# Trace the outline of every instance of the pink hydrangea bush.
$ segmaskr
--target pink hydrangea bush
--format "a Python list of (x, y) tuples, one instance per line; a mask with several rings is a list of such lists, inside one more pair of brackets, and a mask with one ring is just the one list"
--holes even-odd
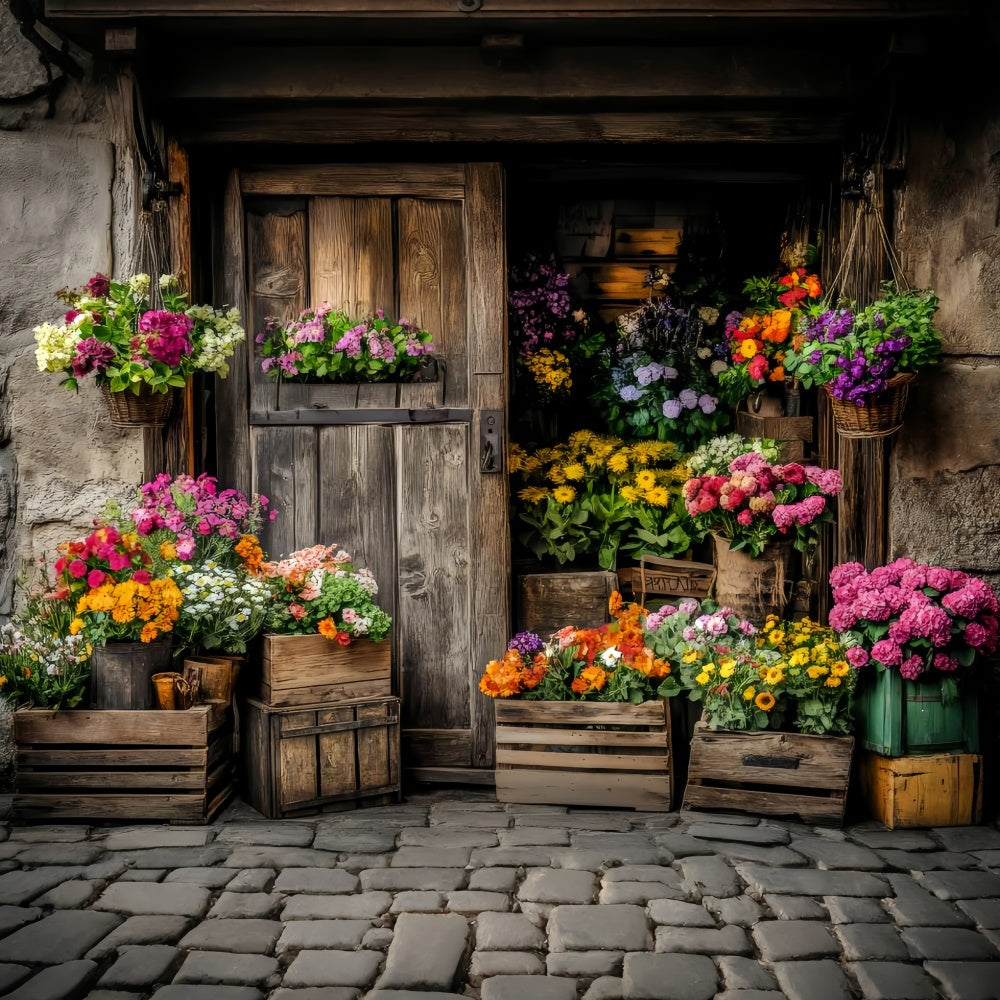
[(829, 578), (835, 603), (829, 615), (829, 625), (843, 635), (849, 646), (847, 660), (858, 669), (869, 665), (898, 670), (903, 678), (911, 681), (925, 675), (941, 677), (972, 666), (976, 659), (996, 652), (998, 641), (998, 598), (985, 582), (962, 571), (923, 564), (902, 558), (867, 572), (861, 563), (851, 562), (834, 566)]
[(840, 474), (837, 470), (791, 462), (783, 464), (773, 463), (757, 452), (749, 452), (734, 459), (729, 466), (729, 475), (708, 475), (691, 478), (685, 483), (682, 493), (687, 512), (699, 532), (716, 531), (730, 541), (732, 550), (744, 549), (753, 557), (759, 556), (768, 542), (775, 539), (791, 538), (799, 551), (805, 551), (815, 538), (818, 524), (831, 518), (829, 500), (841, 492), (843, 486)]

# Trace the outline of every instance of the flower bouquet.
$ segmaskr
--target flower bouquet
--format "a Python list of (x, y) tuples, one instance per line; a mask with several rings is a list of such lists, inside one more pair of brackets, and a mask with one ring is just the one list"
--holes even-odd
[(846, 436), (873, 436), (893, 433), (901, 424), (908, 388), (919, 368), (938, 362), (940, 355), (940, 337), (933, 324), (939, 301), (932, 291), (915, 289), (898, 290), (892, 282), (886, 282), (880, 299), (855, 314), (849, 307), (831, 308), (811, 317), (794, 339), (785, 359), (786, 371), (800, 379), (804, 386), (822, 386), (831, 399), (839, 431)]
[(679, 486), (687, 477), (687, 468), (678, 464), (675, 446), (668, 442), (639, 442), (627, 446), (618, 438), (597, 435), (589, 431), (577, 431), (565, 443), (529, 453), (515, 444), (510, 448), (509, 467), (517, 492), (516, 514), (523, 526), (520, 539), (537, 557), (552, 556), (562, 565), (591, 555), (603, 569), (613, 569), (623, 554), (637, 559), (642, 554), (670, 556), (686, 551), (691, 539), (682, 525), (683, 512), (679, 507)]
[(601, 384), (593, 398), (602, 409), (610, 431), (628, 438), (668, 440), (685, 447), (693, 447), (728, 423), (729, 414), (718, 407), (715, 373), (717, 367), (724, 368), (725, 363), (713, 358), (713, 351), (704, 334), (703, 310), (676, 307), (668, 298), (650, 298), (637, 310), (618, 319), (618, 342), (603, 354), (604, 368)]
[(355, 319), (325, 303), (302, 311), (297, 319), (283, 322), (274, 317), (266, 317), (264, 329), (255, 337), (262, 355), (261, 368), (270, 378), (296, 382), (321, 381), (346, 383), (400, 381), (411, 381), (418, 373), (432, 349), (432, 335), (406, 319), (390, 320), (380, 308), (371, 317)]
[(482, 693), (495, 698), (521, 697), (526, 700), (627, 702), (637, 705), (674, 690), (676, 686), (669, 663), (646, 644), (641, 622), (646, 610), (634, 603), (625, 606), (616, 590), (611, 596), (609, 608), (615, 622), (592, 628), (563, 627), (546, 643), (533, 632), (521, 632), (513, 638), (503, 656), (488, 663), (479, 686)]
[(227, 377), (228, 359), (245, 336), (237, 309), (219, 310), (204, 305), (190, 306), (176, 276), (163, 274), (158, 282), (163, 309), (153, 309), (150, 297), (151, 280), (147, 274), (138, 274), (121, 283), (98, 274), (79, 290), (64, 289), (56, 294), (70, 307), (61, 324), (44, 323), (34, 328), (38, 371), (64, 373), (63, 386), (76, 391), (82, 378), (92, 374), (106, 395), (114, 419), (127, 427), (142, 421), (139, 416), (133, 422), (116, 402), (116, 394), (127, 393), (133, 396), (163, 396), (163, 418), (169, 409), (169, 392), (184, 386), (192, 373), (199, 371)]
[(782, 383), (785, 379), (785, 360), (790, 337), (795, 333), (803, 317), (811, 316), (819, 309), (823, 290), (817, 275), (808, 273), (806, 267), (796, 267), (780, 278), (749, 278), (742, 289), (750, 301), (750, 307), (743, 313), (735, 311), (726, 316), (726, 337), (733, 363), (719, 374), (720, 395), (733, 405), (770, 383)]
[(684, 457), (684, 463), (694, 477), (727, 474), (732, 461), (750, 452), (756, 452), (762, 455), (770, 462), (777, 462), (780, 456), (780, 449), (777, 441), (770, 438), (746, 438), (736, 432), (710, 439)]

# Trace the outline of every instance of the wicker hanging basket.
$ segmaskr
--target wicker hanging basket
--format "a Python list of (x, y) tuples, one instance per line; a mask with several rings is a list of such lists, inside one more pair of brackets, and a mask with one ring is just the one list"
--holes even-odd
[(890, 379), (885, 390), (870, 399), (866, 405), (860, 407), (850, 402), (838, 399), (832, 394), (829, 385), (824, 386), (831, 404), (836, 430), (840, 436), (850, 438), (873, 438), (889, 436), (899, 430), (902, 425), (910, 386), (916, 378), (915, 373), (900, 373)]
[(112, 392), (107, 386), (100, 387), (107, 406), (111, 425), (121, 428), (161, 428), (166, 425), (177, 391), (172, 388), (165, 393), (150, 391), (144, 384), (137, 395), (129, 391)]

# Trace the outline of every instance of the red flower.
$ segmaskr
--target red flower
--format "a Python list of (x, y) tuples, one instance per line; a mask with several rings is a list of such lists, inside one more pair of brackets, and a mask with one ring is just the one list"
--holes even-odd
[(135, 572), (132, 578), (135, 583), (142, 585), (148, 585), (151, 580), (151, 575), (149, 571), (140, 569)]
[(351, 637), (347, 632), (341, 631), (337, 631), (336, 640), (343, 648), (349, 646), (351, 642)]

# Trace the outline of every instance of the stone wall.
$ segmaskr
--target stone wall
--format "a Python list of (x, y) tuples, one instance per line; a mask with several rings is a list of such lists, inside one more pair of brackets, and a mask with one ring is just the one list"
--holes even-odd
[(920, 376), (906, 421), (893, 452), (890, 516), (891, 552), (976, 572), (1000, 584), (1000, 107), (957, 101), (945, 111), (910, 115), (904, 186), (897, 204), (897, 240), (905, 273), (917, 286), (934, 288), (941, 300), (938, 326), (942, 334), (945, 356), (942, 364)]
[[(78, 536), (109, 496), (128, 497), (142, 478), (142, 433), (119, 432), (106, 425), (102, 401), (93, 384), (75, 396), (59, 387), (58, 376), (38, 373), (34, 355), (33, 326), (58, 319), (62, 311), (52, 292), (63, 286), (80, 285), (95, 273), (131, 273), (135, 255), (135, 158), (122, 133), (121, 101), (116, 79), (96, 79), (86, 54), (74, 49), (72, 54), (86, 69), (83, 81), (70, 81), (57, 101), (53, 117), (47, 117), (48, 100), (0, 107), (0, 615), (8, 615), (15, 601), (15, 578), (61, 539)], [(25, 41), (6, 5), (0, 5), (0, 94), (7, 96), (28, 92), (47, 79), (35, 48)]]

